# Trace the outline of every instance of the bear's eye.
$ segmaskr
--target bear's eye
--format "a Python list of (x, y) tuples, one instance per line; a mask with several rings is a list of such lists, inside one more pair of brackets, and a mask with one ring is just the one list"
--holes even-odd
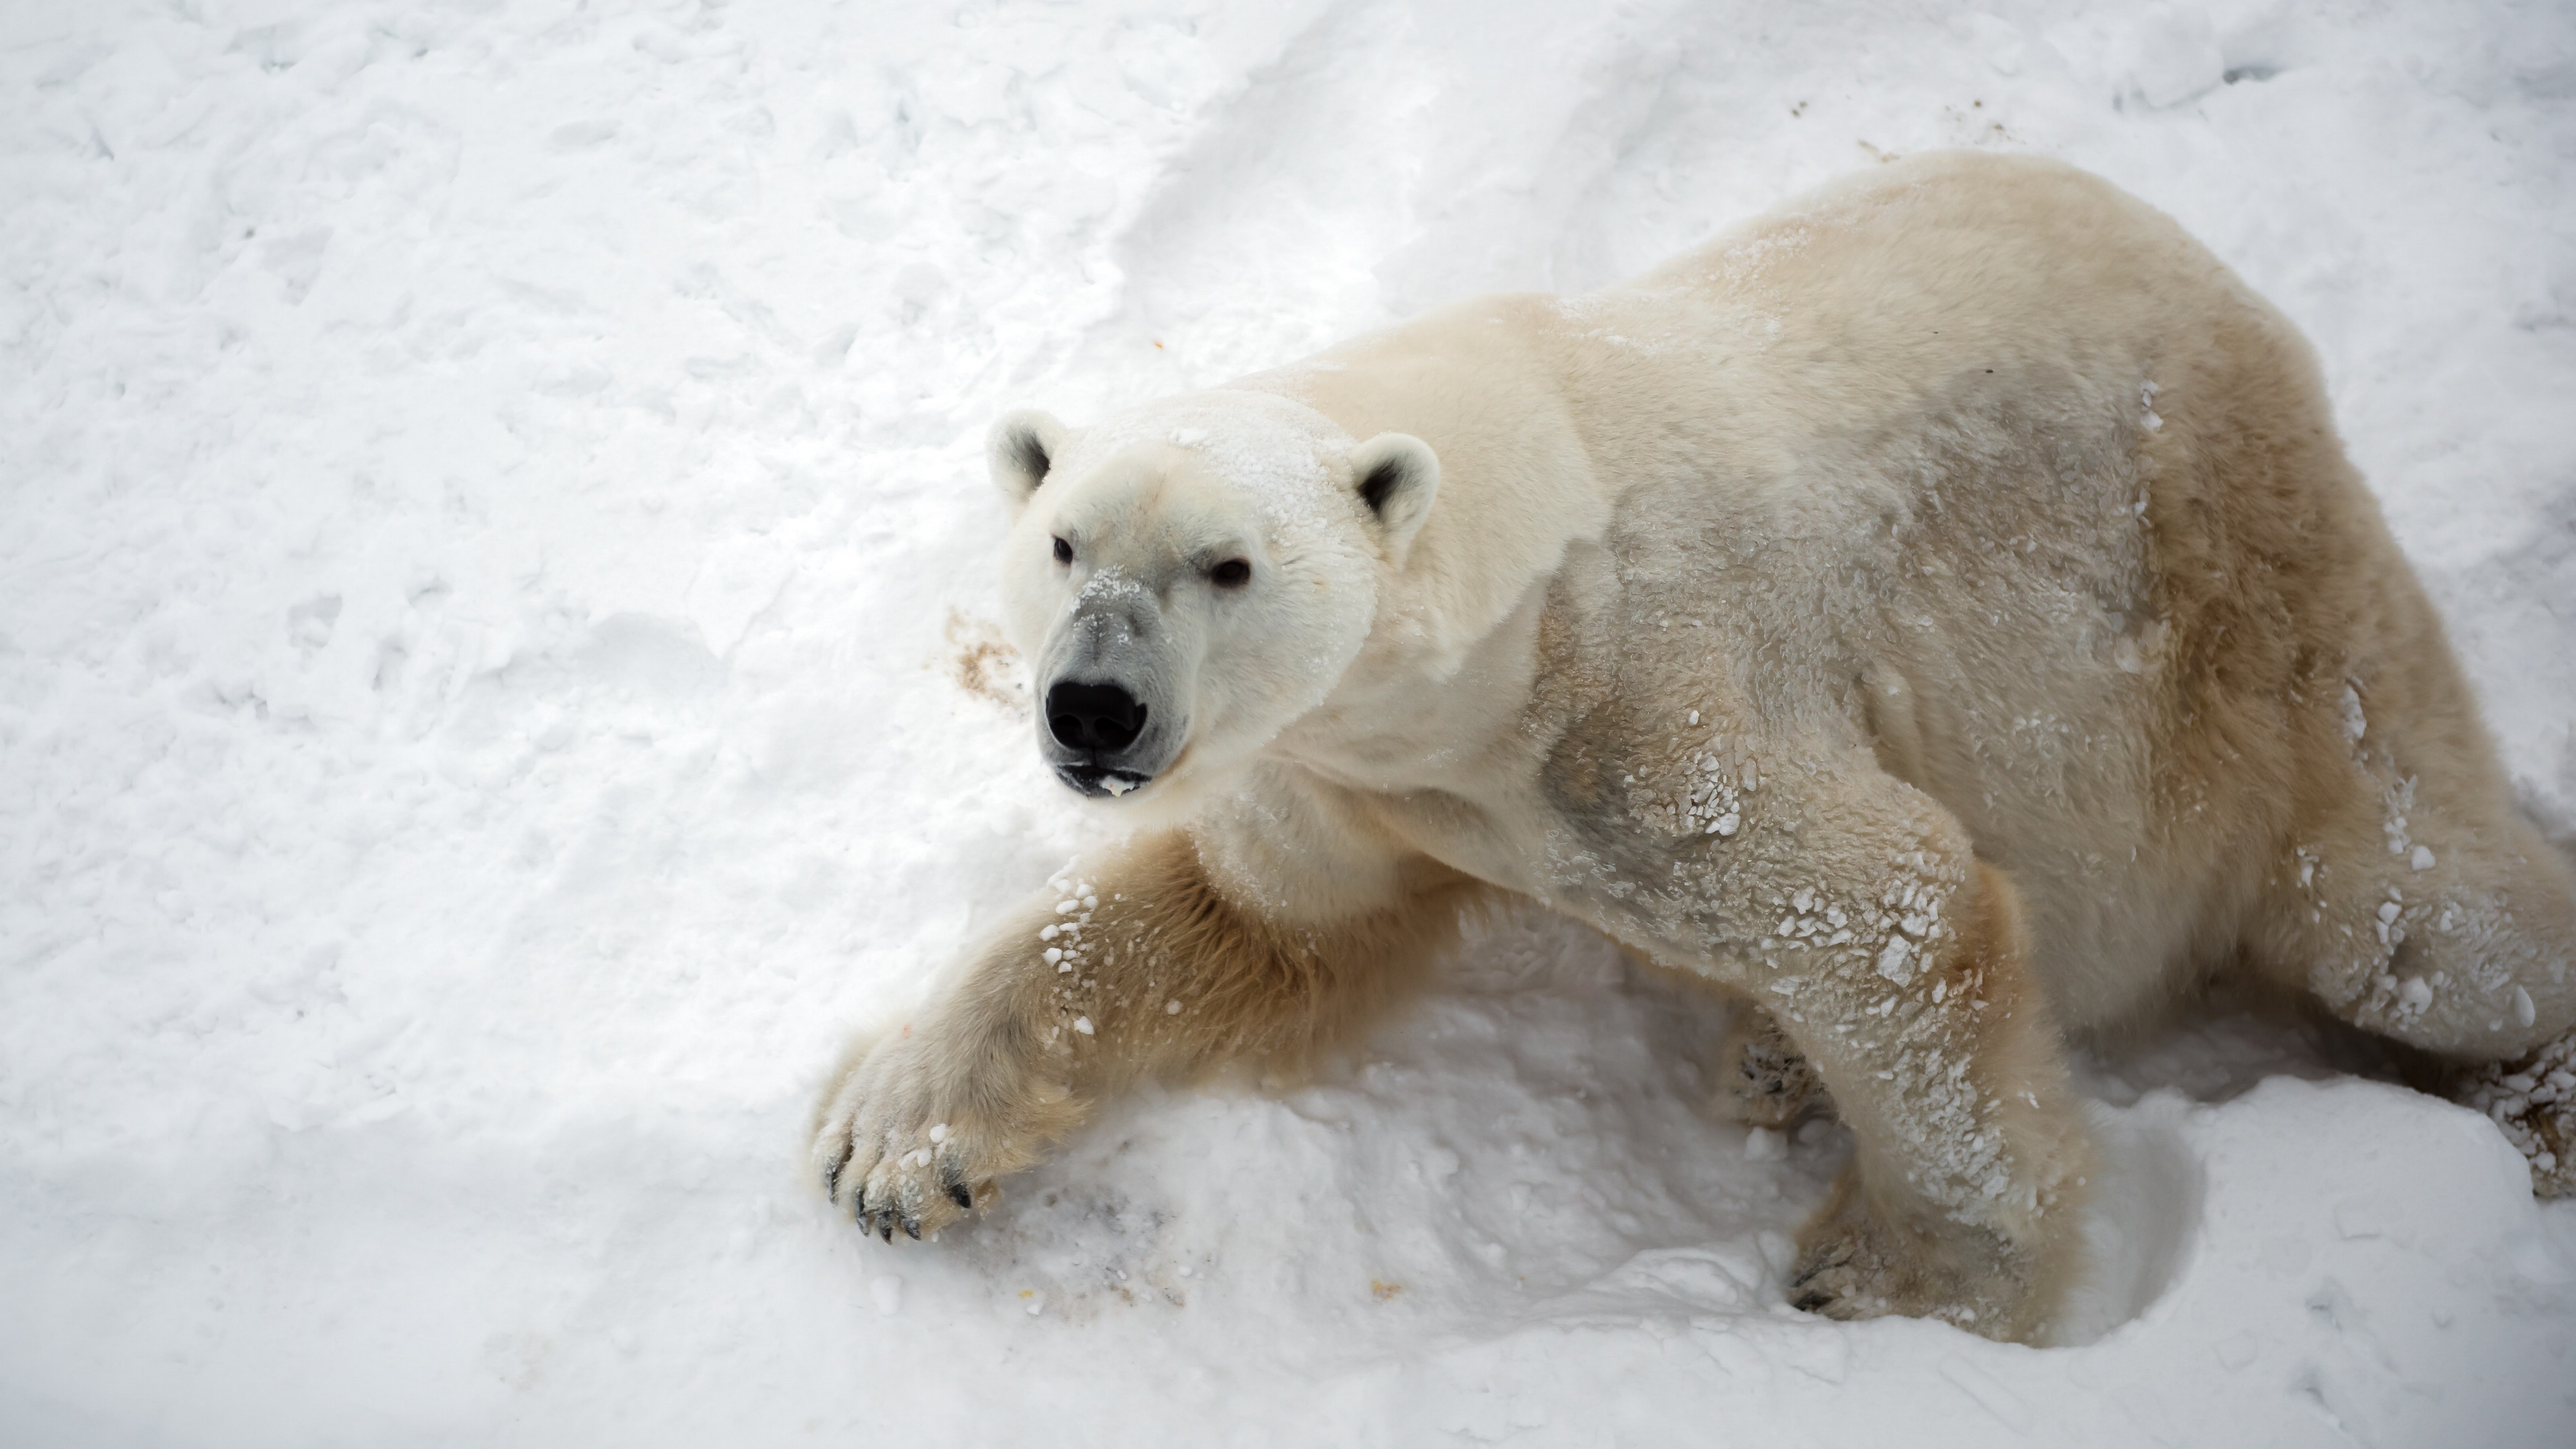
[(1053, 557), (1059, 564), (1069, 564), (1073, 558), (1072, 546), (1062, 537), (1054, 537), (1053, 542)]
[(1252, 572), (1250, 564), (1243, 559), (1233, 559), (1218, 564), (1209, 573), (1210, 580), (1219, 587), (1231, 589), (1241, 587), (1249, 582)]

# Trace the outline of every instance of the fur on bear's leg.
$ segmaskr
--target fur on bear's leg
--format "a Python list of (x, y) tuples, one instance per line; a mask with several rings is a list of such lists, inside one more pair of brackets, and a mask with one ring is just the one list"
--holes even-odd
[(1834, 1104), (1810, 1065), (1770, 1012), (1752, 1002), (1739, 1002), (1718, 1053), (1719, 1081), (1714, 1099), (1716, 1108), (1728, 1117), (1749, 1126), (1777, 1129), (1791, 1127), (1813, 1113), (1831, 1113)]
[[(2432, 654), (2349, 686), (2346, 699), (2364, 731), (2320, 752), (2302, 782), (2303, 808), (2272, 870), (2248, 940), (2252, 959), (2281, 985), (2302, 988), (2336, 1017), (2446, 1063), (2421, 1084), (2489, 1115), (2531, 1163), (2535, 1191), (2543, 1197), (2576, 1194), (2576, 1079), (2576, 870), (2518, 811), (2446, 654)], [(2389, 602), (2430, 616), (2409, 582)]]
[(2011, 884), (2001, 873), (1979, 862), (1951, 904), (1955, 933), (1924, 967), (1900, 983), (1877, 978), (1867, 989), (1889, 1001), (1848, 1001), (1830, 1017), (1810, 1007), (1783, 1023), (1833, 1094), (1858, 1153), (1828, 1202), (1803, 1229), (1790, 1300), (1807, 1310), (1842, 1319), (1898, 1314), (1939, 1317), (1991, 1338), (2028, 1342), (2044, 1337), (2080, 1258), (2080, 1208), (2091, 1159), (2080, 1110), (2065, 1077), (2058, 1040), (2030, 974), (2027, 934)]
[[(2576, 883), (2546, 844), (2500, 800), (2493, 811), (2470, 812), (2440, 800), (2431, 778), (2409, 777), (2391, 792), (2402, 805), (2357, 801), (2353, 819), (2309, 826), (2276, 868), (2263, 925), (2254, 938), (2258, 957), (2288, 983), (2300, 984), (2331, 1012), (2356, 1026), (2457, 1063), (2519, 1060), (2576, 1027)], [(2405, 829), (2400, 852), (2383, 843), (2395, 826)]]
[(1429, 867), (1401, 880), (1389, 903), (1342, 919), (1284, 920), (1237, 906), (1211, 880), (1189, 835), (1149, 835), (1095, 864), (1064, 874), (995, 929), (941, 994), (901, 1027), (855, 1044), (822, 1100), (813, 1130), (812, 1165), (828, 1196), (882, 1238), (931, 1233), (991, 1199), (994, 1179), (1036, 1162), (1044, 1143), (1072, 1129), (1094, 1101), (1141, 1076), (1181, 1074), (1231, 1058), (1292, 1058), (1347, 1032), (1416, 982), (1431, 952), (1453, 936), (1470, 893), (1461, 877)]

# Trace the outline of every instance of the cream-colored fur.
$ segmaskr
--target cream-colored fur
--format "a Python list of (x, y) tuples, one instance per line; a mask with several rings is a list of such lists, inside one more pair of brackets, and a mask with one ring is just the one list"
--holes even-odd
[[(2515, 811), (2438, 624), (2336, 441), (2313, 359), (2290, 326), (2163, 216), (2088, 175), (2038, 160), (1942, 154), (1893, 165), (1792, 204), (1630, 283), (1577, 299), (1509, 295), (1466, 303), (1214, 392), (1147, 406), (1084, 432), (1029, 414), (996, 432), (996, 474), (1019, 511), (1005, 566), (1014, 642), (1044, 670), (1118, 670), (1168, 732), (1117, 804), (1145, 833), (1063, 879), (985, 941), (921, 1015), (855, 1055), (821, 1107), (815, 1161), (835, 1196), (885, 1236), (944, 1225), (1125, 1079), (1307, 1049), (1396, 998), (1479, 893), (1519, 893), (1591, 923), (1659, 964), (1766, 1007), (1741, 1033), (1795, 1099), (1752, 1109), (1786, 1121), (1818, 1081), (1857, 1140), (1854, 1167), (1805, 1233), (1793, 1301), (1832, 1315), (1935, 1314), (1998, 1338), (2042, 1337), (2075, 1260), (2086, 1137), (2063, 1075), (2060, 1034), (2131, 1020), (2226, 968), (2293, 985), (2354, 1022), (2467, 1066), (2548, 1051), (2576, 1025), (2576, 884)], [(2476, 1079), (2538, 1154), (2567, 1139), (2561, 1096), (2494, 1068)], [(1211, 586), (1216, 558), (1246, 562), (1249, 586)], [(1123, 654), (1093, 646), (1112, 610)]]

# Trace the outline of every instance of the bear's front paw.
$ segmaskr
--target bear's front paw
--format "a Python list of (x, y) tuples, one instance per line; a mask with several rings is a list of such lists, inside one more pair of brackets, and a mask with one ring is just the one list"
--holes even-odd
[(2040, 1331), (2042, 1265), (2029, 1250), (2017, 1248), (1991, 1230), (1955, 1223), (1907, 1228), (1884, 1223), (1870, 1210), (1855, 1169), (1847, 1168), (1832, 1194), (1800, 1233), (1800, 1249), (1786, 1295), (1792, 1306), (1830, 1318), (1854, 1320), (1893, 1315), (1939, 1318), (1989, 1338), (2024, 1342)]
[(915, 1239), (948, 1225), (992, 1198), (995, 1179), (1035, 1162), (1038, 1143), (1069, 1126), (1074, 1113), (1067, 1091), (986, 1050), (943, 1047), (939, 1033), (908, 1027), (857, 1051), (824, 1099), (813, 1142), (812, 1163), (828, 1198), (889, 1243), (898, 1229)]

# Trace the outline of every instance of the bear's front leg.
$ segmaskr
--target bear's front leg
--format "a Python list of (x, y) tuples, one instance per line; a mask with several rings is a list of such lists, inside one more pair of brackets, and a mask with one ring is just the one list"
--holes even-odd
[[(1803, 1233), (1790, 1295), (1794, 1305), (1836, 1318), (1863, 1318), (1892, 1313), (1942, 1318), (1989, 1337), (2026, 1342), (2042, 1336), (2078, 1266), (2080, 1197), (2090, 1162), (2079, 1107), (2065, 1080), (2060, 1044), (2030, 974), (2027, 937), (2009, 879), (1978, 861), (1954, 872), (1939, 852), (1926, 852), (1924, 881), (1853, 894), (1847, 918), (1895, 922), (1859, 959), (1846, 955), (1796, 985), (1781, 1012), (1782, 1025), (1821, 1077), (1855, 1138), (1856, 1158)], [(1785, 977), (1806, 971), (1789, 937), (1770, 953)], [(1929, 877), (1961, 876), (1946, 890)]]
[(1276, 866), (1260, 878), (1271, 898), (1253, 905), (1220, 888), (1188, 833), (1149, 835), (1099, 861), (1063, 875), (988, 936), (947, 990), (900, 1028), (857, 1045), (822, 1101), (813, 1139), (813, 1165), (828, 1195), (881, 1237), (935, 1231), (990, 1198), (993, 1180), (1035, 1162), (1044, 1143), (1069, 1131), (1096, 1100), (1139, 1076), (1183, 1073), (1230, 1058), (1292, 1056), (1345, 1029), (1414, 981), (1434, 946), (1455, 933), (1461, 879), (1420, 862), (1386, 873), (1387, 889), (1357, 901), (1346, 893), (1296, 889), (1295, 872)]
[(812, 1158), (826, 1195), (890, 1242), (897, 1228), (915, 1238), (936, 1230), (990, 1197), (993, 1180), (1036, 1161), (1042, 1143), (1072, 1128), (1083, 1112), (1075, 1054), (1048, 1009), (1041, 929), (1062, 940), (1071, 921), (1054, 913), (1059, 894), (1051, 890), (1023, 905), (982, 943), (947, 989), (900, 1026), (854, 1043), (819, 1105)]

